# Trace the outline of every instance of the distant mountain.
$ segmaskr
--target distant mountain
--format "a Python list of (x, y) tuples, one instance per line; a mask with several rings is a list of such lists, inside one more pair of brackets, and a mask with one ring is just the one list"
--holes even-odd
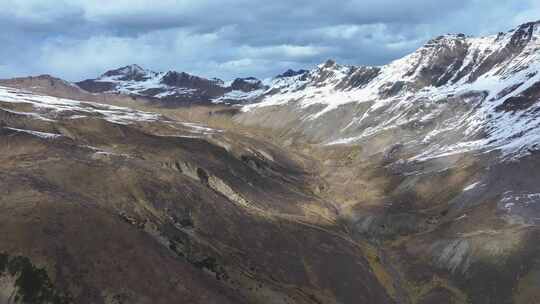
[(227, 84), (220, 79), (215, 78), (209, 79), (182, 72), (171, 71), (167, 72), (156, 72), (144, 69), (138, 65), (134, 64), (106, 72), (96, 79), (89, 79), (76, 83), (80, 88), (93, 93), (112, 93), (143, 96), (153, 98), (165, 102), (170, 105), (196, 103), (220, 103), (231, 104), (247, 102), (250, 96), (259, 96), (266, 88), (261, 81), (253, 77), (245, 78), (238, 78)]
[(299, 75), (301, 75), (305, 74), (309, 72), (310, 71), (302, 69), (298, 70), (294, 70), (290, 69), (285, 72), (275, 77), (278, 78), (282, 78), (291, 77)]

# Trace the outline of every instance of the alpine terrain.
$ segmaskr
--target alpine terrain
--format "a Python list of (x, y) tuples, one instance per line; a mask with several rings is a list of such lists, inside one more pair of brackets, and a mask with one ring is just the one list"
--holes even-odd
[(134, 64), (108, 71), (95, 78), (72, 83), (48, 75), (0, 80), (0, 303), (253, 303), (276, 304), (294, 303), (331, 304), (360, 303), (433, 304), (456, 303), (540, 303), (540, 97), (540, 21), (523, 24), (507, 32), (484, 37), (450, 34), (432, 39), (414, 53), (383, 66), (347, 66), (329, 60), (309, 70), (289, 70), (272, 79), (240, 78), (227, 82), (174, 71), (156, 73)]

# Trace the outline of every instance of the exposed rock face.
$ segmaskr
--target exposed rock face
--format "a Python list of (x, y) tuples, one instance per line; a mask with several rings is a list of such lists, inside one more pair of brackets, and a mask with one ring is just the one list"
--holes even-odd
[(252, 77), (247, 77), (249, 78), (238, 78), (233, 81), (230, 87), (234, 90), (239, 91), (245, 92), (249, 92), (257, 90), (260, 90), (264, 88), (264, 86), (261, 81), (257, 79)]
[(284, 78), (296, 76), (304, 74), (310, 71), (306, 70), (302, 70), (304, 69), (296, 70), (289, 69), (283, 73), (275, 77), (278, 78)]
[(179, 73), (177, 72), (168, 72), (161, 78), (160, 82), (168, 86), (175, 87), (179, 87), (186, 88), (190, 89), (199, 88), (205, 91), (223, 90), (223, 92), (211, 95), (221, 95), (224, 91), (223, 85), (223, 81), (217, 80), (210, 80), (190, 75), (184, 72)]

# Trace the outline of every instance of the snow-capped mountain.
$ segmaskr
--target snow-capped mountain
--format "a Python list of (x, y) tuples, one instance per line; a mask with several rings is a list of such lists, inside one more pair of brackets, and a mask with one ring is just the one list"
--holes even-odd
[[(389, 148), (388, 143), (399, 143), (412, 159), (423, 159), (470, 151), (502, 150), (504, 157), (524, 155), (537, 148), (540, 143), (540, 102), (540, 36), (540, 21), (524, 24), (508, 32), (485, 37), (469, 37), (462, 34), (450, 34), (434, 38), (412, 54), (384, 66), (343, 66), (330, 60), (308, 72), (288, 73), (273, 80), (268, 90), (258, 98), (259, 102), (244, 106), (244, 114), (237, 118), (241, 122), (275, 128), (282, 128), (305, 134), (312, 140), (329, 145), (340, 144), (356, 144), (365, 145), (367, 150), (376, 153)], [(381, 142), (380, 137), (388, 138)]]
[[(330, 186), (319, 189), (327, 198), (337, 202), (341, 213), (348, 219), (353, 233), (387, 244), (392, 259), (400, 260), (396, 278), (402, 270), (416, 288), (438, 276), (426, 273), (424, 266), (446, 271), (451, 282), (466, 294), (465, 298), (449, 300), (451, 292), (434, 296), (436, 292), (424, 301), (411, 300), (397, 303), (519, 303), (538, 302), (538, 292), (531, 298), (522, 297), (528, 286), (522, 278), (536, 277), (538, 264), (532, 267), (523, 266), (530, 257), (538, 257), (539, 250), (528, 248), (536, 238), (540, 221), (540, 178), (538, 174), (540, 141), (540, 21), (521, 25), (507, 32), (484, 37), (469, 37), (462, 34), (445, 35), (431, 40), (412, 54), (383, 66), (343, 66), (330, 60), (305, 73), (276, 78), (256, 103), (244, 105), (242, 113), (233, 117), (239, 123), (276, 130), (284, 144), (304, 150), (316, 149), (323, 150), (323, 176)], [(539, 281), (534, 281), (530, 290), (536, 289)], [(498, 279), (510, 275), (503, 281)]]
[(138, 95), (157, 99), (172, 104), (199, 103), (222, 103), (231, 104), (249, 101), (251, 96), (257, 96), (263, 93), (266, 88), (261, 81), (253, 77), (243, 78), (238, 78), (228, 83), (216, 78), (209, 79), (182, 72), (171, 71), (167, 72), (156, 72), (148, 70), (134, 64), (106, 72), (96, 79), (85, 80), (77, 83), (78, 86), (87, 91), (94, 93), (114, 93), (132, 95)]
[(240, 78), (227, 82), (214, 78), (209, 79), (182, 72), (154, 72), (133, 64), (106, 72), (96, 79), (85, 80), (77, 83), (80, 88), (93, 93), (111, 93), (144, 96), (173, 105), (198, 103), (243, 104), (243, 113), (235, 118), (240, 122), (274, 128), (282, 128), (294, 133), (302, 133), (315, 142), (329, 145), (340, 144), (365, 144), (368, 152), (377, 153), (389, 148), (387, 144), (380, 144), (379, 136), (390, 137), (385, 143), (400, 143), (410, 159), (423, 159), (464, 152), (501, 150), (504, 157), (526, 155), (540, 144), (540, 118), (536, 114), (540, 109), (536, 102), (540, 96), (540, 21), (523, 24), (507, 32), (483, 37), (470, 37), (463, 34), (449, 34), (432, 39), (414, 53), (383, 66), (345, 66), (330, 60), (310, 70), (289, 70), (264, 83), (256, 78)]

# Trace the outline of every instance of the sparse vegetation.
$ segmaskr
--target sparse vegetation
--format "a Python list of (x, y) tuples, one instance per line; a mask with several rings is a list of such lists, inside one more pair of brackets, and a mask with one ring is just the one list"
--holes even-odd
[(74, 302), (69, 294), (70, 293), (58, 291), (52, 283), (45, 269), (37, 267), (26, 257), (20, 256), (11, 256), (5, 253), (0, 253), (0, 276), (10, 276), (16, 278), (15, 281), (16, 294), (14, 298), (15, 303), (34, 304), (66, 304)]

